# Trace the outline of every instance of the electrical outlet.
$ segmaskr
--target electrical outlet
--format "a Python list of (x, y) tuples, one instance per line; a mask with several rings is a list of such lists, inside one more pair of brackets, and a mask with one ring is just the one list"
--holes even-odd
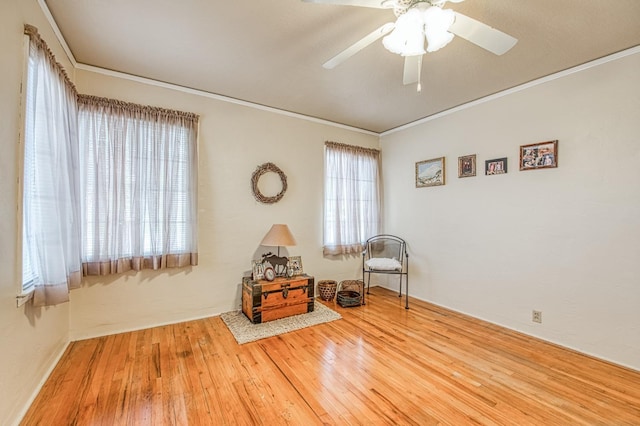
[(532, 313), (532, 321), (538, 323), (542, 323), (542, 312), (540, 311), (533, 310)]

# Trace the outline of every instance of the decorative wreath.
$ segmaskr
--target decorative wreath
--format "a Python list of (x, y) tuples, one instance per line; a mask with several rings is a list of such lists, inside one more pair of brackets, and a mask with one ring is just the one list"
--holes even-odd
[[(278, 202), (283, 196), (287, 189), (287, 178), (283, 171), (273, 163), (268, 162), (258, 166), (252, 175), (251, 181), (252, 189), (255, 199), (260, 202), (266, 204), (272, 204)], [(258, 183), (261, 176), (268, 172), (273, 172), (278, 174), (281, 180), (282, 187), (280, 192), (276, 196), (268, 197), (264, 196), (260, 191), (258, 187)]]

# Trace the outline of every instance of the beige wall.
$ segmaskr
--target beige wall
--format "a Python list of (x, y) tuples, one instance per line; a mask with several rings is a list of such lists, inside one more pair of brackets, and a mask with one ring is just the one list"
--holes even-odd
[(0, 130), (0, 345), (0, 424), (10, 424), (18, 420), (40, 382), (55, 363), (68, 341), (68, 322), (69, 308), (68, 304), (42, 309), (34, 309), (29, 304), (16, 309), (16, 298), (21, 278), (17, 265), (17, 242), (19, 237), (17, 216), (18, 190), (17, 182), (19, 150), (18, 139), (21, 126), (20, 87), (22, 78), (24, 57), (23, 46), (23, 24), (27, 23), (37, 26), (57, 58), (73, 76), (72, 69), (35, 0), (3, 0), (0, 4), (0, 50), (2, 57), (0, 64), (0, 113), (2, 120)]
[[(201, 115), (199, 145), (199, 266), (185, 271), (151, 272), (134, 273), (112, 278), (89, 278), (81, 289), (72, 291), (70, 330), (72, 340), (222, 313), (240, 307), (240, 285), (242, 274), (250, 269), (251, 261), (264, 235), (274, 223), (287, 223), (298, 242), (297, 246), (288, 248), (289, 254), (302, 256), (304, 270), (318, 279), (341, 279), (358, 277), (360, 273), (360, 260), (357, 256), (346, 262), (324, 258), (322, 254), (323, 158), (324, 141), (329, 140), (377, 148), (379, 137), (205, 97), (105, 75), (87, 70), (77, 70), (77, 88), (82, 93), (110, 97), (128, 101), (194, 112)], [(254, 200), (250, 188), (251, 175), (257, 166), (266, 162), (274, 162), (287, 175), (288, 189), (281, 201), (271, 205), (261, 204)], [(265, 194), (275, 194), (280, 184), (272, 191), (265, 187)]]
[[(640, 55), (636, 54), (382, 137), (385, 196), (386, 231), (406, 237), (411, 247), (411, 295), (640, 369), (640, 288), (636, 272), (639, 255), (640, 169), (639, 120)], [(0, 89), (0, 146), (0, 236), (0, 418), (3, 424), (16, 421), (70, 339), (83, 338), (217, 314), (240, 306), (240, 277), (248, 268), (260, 241), (272, 223), (288, 223), (299, 243), (288, 252), (302, 256), (305, 270), (319, 279), (348, 279), (360, 275), (360, 258), (343, 261), (322, 257), (322, 189), (323, 141), (330, 140), (372, 147), (378, 146), (378, 137), (332, 126), (83, 70), (76, 71), (79, 92), (195, 112), (201, 115), (199, 206), (200, 265), (190, 270), (151, 272), (85, 280), (84, 287), (71, 293), (71, 303), (44, 309), (14, 308), (20, 276), (17, 265), (18, 140), (23, 49), (22, 24), (35, 24), (71, 76), (74, 72), (35, 0), (4, 0), (0, 6), (0, 47), (2, 54)], [(288, 175), (289, 190), (278, 204), (264, 206), (252, 199), (248, 181), (257, 164), (273, 161)], [(517, 147), (522, 144), (558, 138), (560, 142), (559, 169), (517, 172)], [(478, 153), (479, 169), (485, 159), (508, 156), (510, 172), (503, 176), (457, 179), (456, 158), (470, 153)], [(443, 155), (448, 159), (446, 187), (414, 189), (414, 162)], [(543, 325), (530, 322), (531, 309), (543, 310)]]
[[(640, 96), (640, 52), (630, 56), (557, 79), (400, 131), (382, 136), (386, 230), (407, 238), (410, 250), (410, 294), (459, 311), (640, 370), (640, 279), (637, 272), (640, 255)], [(518, 171), (519, 146), (559, 138), (559, 166), (556, 170)], [(414, 162), (446, 156), (446, 186), (415, 189)], [(457, 178), (457, 157), (476, 153), (478, 161), (478, 177)], [(508, 156), (508, 175), (483, 176), (484, 160)], [(543, 311), (543, 324), (534, 324), (531, 320), (532, 309)]]
[[(358, 276), (360, 272), (359, 258), (327, 259), (322, 256), (322, 212), (323, 146), (325, 139), (377, 148), (379, 140), (377, 136), (223, 101), (87, 71), (77, 71), (79, 92), (200, 113), (199, 245), (200, 265), (188, 270), (128, 274), (112, 278), (88, 278), (81, 289), (72, 291), (70, 303), (48, 308), (14, 307), (20, 279), (16, 245), (19, 238), (16, 213), (18, 202), (18, 134), (20, 127), (20, 86), (24, 56), (22, 30), (24, 22), (35, 25), (72, 78), (74, 70), (35, 0), (11, 0), (0, 5), (0, 47), (3, 56), (0, 85), (0, 113), (4, 117), (0, 132), (2, 151), (0, 158), (0, 230), (1, 234), (0, 281), (0, 424), (11, 424), (16, 422), (70, 340), (217, 314), (240, 307), (240, 281), (255, 254), (271, 248), (259, 248), (259, 242), (273, 223), (288, 223), (299, 244), (288, 249), (290, 255), (302, 255), (305, 271), (320, 279), (343, 279)], [(288, 177), (288, 190), (281, 201), (273, 205), (264, 205), (255, 201), (250, 190), (250, 176), (258, 165), (270, 161), (276, 163)], [(280, 184), (267, 174), (260, 184), (266, 195), (277, 192)]]

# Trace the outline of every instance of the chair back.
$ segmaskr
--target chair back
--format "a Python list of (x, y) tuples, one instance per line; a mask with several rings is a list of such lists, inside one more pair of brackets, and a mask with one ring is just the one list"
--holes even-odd
[(387, 234), (381, 234), (368, 239), (365, 246), (366, 259), (377, 258), (393, 258), (404, 264), (404, 260), (406, 251), (406, 242), (402, 239), (396, 236)]

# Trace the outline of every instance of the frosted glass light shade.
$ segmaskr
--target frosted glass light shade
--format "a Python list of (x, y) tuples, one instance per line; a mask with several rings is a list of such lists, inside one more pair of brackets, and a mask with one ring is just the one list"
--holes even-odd
[(424, 23), (422, 15), (417, 8), (409, 9), (409, 10), (397, 19), (394, 30), (390, 34), (383, 38), (383, 44), (385, 48), (393, 53), (399, 54), (403, 56), (414, 56), (424, 54)]
[(296, 242), (291, 232), (286, 224), (274, 224), (265, 236), (261, 242), (261, 245), (266, 246), (295, 246)]
[[(434, 6), (425, 9), (427, 3), (420, 3), (398, 17), (393, 31), (383, 38), (383, 44), (386, 49), (394, 53), (404, 56), (415, 56), (438, 50), (452, 41), (454, 35), (448, 31), (455, 19), (455, 13), (449, 9), (444, 10), (440, 7)], [(425, 37), (427, 42), (427, 50), (424, 49)]]
[(428, 43), (427, 52), (434, 52), (445, 46), (452, 41), (454, 35), (448, 31), (455, 19), (454, 11), (449, 9), (444, 10), (437, 6), (433, 6), (424, 11), (423, 16), (425, 24), (425, 35)]

